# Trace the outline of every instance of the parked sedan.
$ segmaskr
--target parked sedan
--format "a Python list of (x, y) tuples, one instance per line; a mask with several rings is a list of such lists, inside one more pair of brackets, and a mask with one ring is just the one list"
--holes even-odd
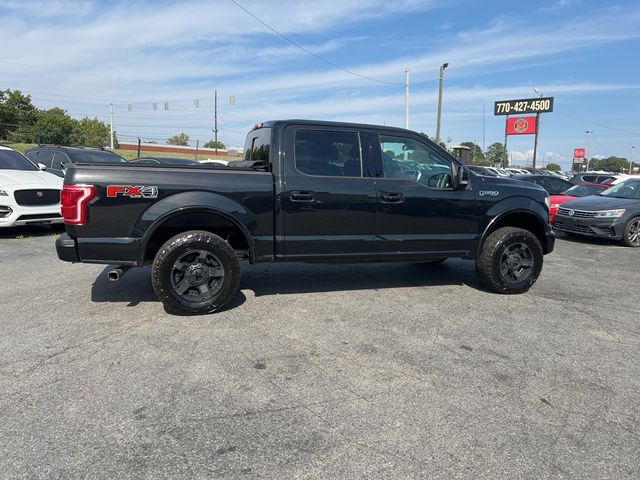
[(0, 227), (8, 227), (38, 223), (44, 224), (63, 223), (60, 208), (60, 193), (63, 182), (61, 178), (43, 171), (44, 166), (37, 166), (16, 150), (0, 145)]
[(610, 187), (609, 185), (586, 183), (581, 183), (583, 184), (576, 185), (570, 188), (562, 194), (550, 196), (550, 222), (554, 222), (559, 206), (566, 202), (574, 199), (591, 195), (595, 195)]
[(560, 207), (556, 216), (554, 228), (567, 233), (614, 239), (619, 240), (625, 245), (632, 247), (640, 247), (640, 179), (629, 179), (596, 195), (580, 198), (567, 202)]
[(93, 148), (60, 146), (48, 145), (43, 145), (26, 150), (25, 154), (32, 162), (44, 164), (48, 172), (64, 178), (68, 165), (78, 163), (122, 163), (127, 161), (112, 151)]
[(537, 184), (543, 187), (551, 195), (557, 195), (561, 194), (573, 186), (573, 184), (560, 178), (560, 177), (541, 174), (531, 174), (527, 175), (517, 175), (511, 178)]
[(129, 162), (133, 164), (156, 165), (182, 165), (186, 166), (191, 165), (196, 165), (201, 166), (200, 162), (190, 159), (175, 157), (140, 157)]

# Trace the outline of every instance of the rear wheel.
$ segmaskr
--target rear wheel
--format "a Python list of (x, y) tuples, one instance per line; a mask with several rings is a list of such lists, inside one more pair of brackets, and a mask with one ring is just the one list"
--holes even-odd
[(235, 252), (226, 241), (214, 234), (204, 231), (188, 231), (172, 237), (159, 250), (154, 260), (152, 272), (152, 282), (155, 293), (165, 306), (168, 312), (180, 314), (200, 314), (212, 312), (222, 307), (237, 291), (240, 279), (240, 266)]
[(640, 217), (635, 217), (629, 221), (625, 228), (623, 236), (623, 244), (630, 247), (640, 247)]
[(487, 287), (499, 293), (508, 294), (524, 293), (535, 283), (541, 271), (543, 262), (543, 252), (540, 242), (534, 234), (526, 230), (513, 227), (505, 227), (497, 230), (488, 236), (476, 261), (476, 269), (481, 280)]

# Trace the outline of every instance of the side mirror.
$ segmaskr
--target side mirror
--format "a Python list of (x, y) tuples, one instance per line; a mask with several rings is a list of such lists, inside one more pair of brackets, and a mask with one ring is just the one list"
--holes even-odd
[(452, 164), (452, 189), (456, 190), (467, 185), (468, 183), (468, 178), (465, 171), (464, 167), (462, 165)]
[(39, 170), (44, 171), (45, 171), (47, 167), (43, 164), (41, 163), (37, 163), (37, 165), (39, 169)]

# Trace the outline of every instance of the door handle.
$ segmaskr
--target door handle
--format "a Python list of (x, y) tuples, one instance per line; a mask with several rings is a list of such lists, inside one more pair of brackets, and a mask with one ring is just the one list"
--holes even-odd
[(290, 199), (295, 202), (313, 202), (313, 192), (309, 191), (292, 191), (290, 194)]
[(381, 192), (380, 195), (382, 202), (389, 203), (400, 203), (404, 202), (404, 198), (402, 194), (403, 193), (395, 192)]

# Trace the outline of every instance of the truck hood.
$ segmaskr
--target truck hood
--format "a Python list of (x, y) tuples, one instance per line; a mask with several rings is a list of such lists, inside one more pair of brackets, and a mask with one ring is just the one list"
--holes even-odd
[[(526, 189), (531, 191), (540, 192), (544, 192), (546, 195), (546, 190), (541, 186), (534, 183), (528, 182), (506, 177), (492, 177), (484, 176), (482, 177), (475, 177), (477, 178), (481, 178), (483, 187), (487, 186), (493, 186), (516, 187)], [(476, 180), (474, 177), (474, 181)]]
[(43, 188), (62, 188), (63, 179), (61, 178), (49, 173), (41, 171), (34, 171), (16, 170), (2, 169), (0, 172), (0, 188), (5, 187), (10, 187), (15, 188), (22, 187), (26, 185), (33, 186), (39, 186)]
[(640, 209), (640, 199), (626, 199), (604, 196), (592, 195), (572, 200), (563, 204), (563, 208), (569, 208), (577, 210), (593, 211), (629, 208), (634, 207)]

